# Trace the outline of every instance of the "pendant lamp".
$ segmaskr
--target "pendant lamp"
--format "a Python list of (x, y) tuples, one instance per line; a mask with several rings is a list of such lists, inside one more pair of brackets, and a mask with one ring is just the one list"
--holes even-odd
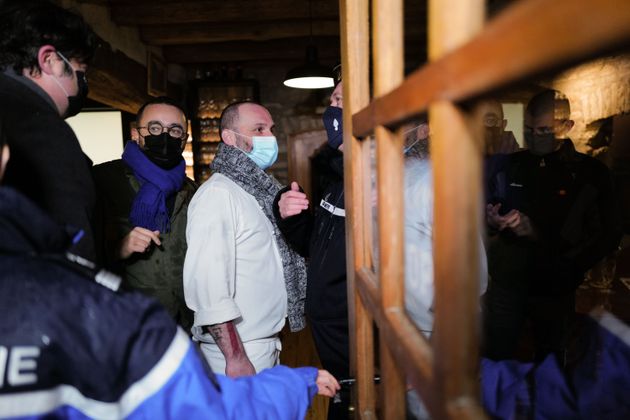
[(284, 85), (292, 88), (309, 89), (316, 89), (329, 88), (334, 86), (334, 80), (332, 76), (332, 72), (328, 67), (320, 65), (318, 59), (318, 53), (317, 49), (313, 44), (313, 30), (312, 7), (311, 0), (309, 0), (310, 39), (310, 43), (306, 50), (306, 60), (305, 64), (290, 70), (287, 74), (284, 81)]
[(284, 85), (294, 88), (309, 89), (314, 89), (329, 88), (334, 86), (334, 81), (330, 70), (328, 67), (320, 65), (317, 58), (317, 50), (315, 46), (309, 45), (306, 51), (306, 63), (289, 71), (284, 81)]

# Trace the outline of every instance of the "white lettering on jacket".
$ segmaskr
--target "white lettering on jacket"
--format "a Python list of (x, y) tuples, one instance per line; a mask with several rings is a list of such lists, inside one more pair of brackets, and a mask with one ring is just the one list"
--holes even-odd
[(17, 346), (9, 348), (0, 345), (0, 388), (4, 387), (4, 379), (6, 375), (8, 385), (15, 387), (33, 384), (37, 382), (37, 377), (36, 373), (37, 365), (37, 360), (40, 355), (40, 349), (35, 346)]

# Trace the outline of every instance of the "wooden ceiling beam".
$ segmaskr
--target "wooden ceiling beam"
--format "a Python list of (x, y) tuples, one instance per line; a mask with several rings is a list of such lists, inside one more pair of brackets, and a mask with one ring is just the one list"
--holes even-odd
[(89, 82), (89, 98), (124, 111), (135, 113), (141, 104), (149, 98), (146, 88), (147, 84), (147, 68), (128, 57), (120, 51), (114, 51), (106, 41), (100, 40), (100, 45), (90, 66), (87, 75)]
[[(111, 3), (111, 17), (116, 23), (124, 25), (155, 25), (201, 23), (217, 23), (280, 20), (309, 19), (308, 2), (296, 2), (292, 0), (276, 0), (262, 1), (258, 0), (218, 1), (206, 0), (202, 1), (170, 2), (138, 1), (131, 3)], [(313, 18), (323, 19), (338, 19), (338, 1), (322, 1), (314, 0), (313, 5)]]
[[(308, 37), (310, 33), (309, 21), (304, 19), (294, 19), (296, 20), (257, 22), (249, 22), (242, 24), (225, 23), (209, 24), (204, 23), (165, 25), (144, 25), (140, 27), (140, 34), (143, 41), (149, 44), (155, 45), (201, 44), (206, 43), (236, 41), (261, 41), (277, 39), (300, 37)], [(339, 23), (335, 18), (325, 20), (313, 20), (313, 36), (339, 36)]]
[[(218, 62), (258, 61), (289, 60), (304, 61), (309, 38), (305, 38), (294, 38), (290, 40), (275, 40), (259, 42), (249, 41), (240, 41), (206, 44), (167, 46), (163, 47), (164, 57), (168, 63), (188, 64), (195, 63)], [(318, 49), (320, 62), (335, 62), (339, 60), (340, 52), (339, 39), (335, 37), (320, 38), (314, 39), (314, 44)]]
[[(143, 41), (147, 44), (165, 46), (163, 45), (198, 44), (237, 41), (262, 41), (301, 37), (308, 37), (311, 33), (309, 19), (298, 19), (285, 21), (249, 22), (237, 25), (230, 23), (207, 24), (203, 23), (164, 25), (140, 25), (140, 34)], [(328, 19), (322, 20), (318, 19), (313, 21), (313, 27), (312, 32), (314, 37), (320, 37), (339, 36), (339, 22), (335, 19)], [(408, 21), (405, 26), (405, 33), (407, 37), (422, 37), (426, 35), (426, 26)]]
[[(307, 1), (296, 2), (295, 0), (243, 0), (235, 1), (213, 0), (191, 0), (186, 2), (170, 0), (137, 0), (135, 1), (110, 1), (112, 20), (118, 24), (125, 25), (158, 25), (203, 23), (208, 24), (242, 23), (254, 21), (258, 22), (302, 19), (309, 20), (309, 9)], [(339, 20), (339, 6), (337, 0), (312, 0), (312, 19), (328, 19)], [(405, 5), (405, 15), (423, 23), (426, 21), (426, 2), (422, 0), (408, 0)]]
[[(170, 63), (185, 65), (205, 64), (207, 63), (242, 62), (262, 64), (272, 62), (290, 65), (297, 65), (304, 62), (307, 42), (303, 39), (293, 39), (289, 40), (277, 40), (262, 42), (254, 42), (250, 41), (172, 46), (163, 46), (164, 59)], [(338, 38), (333, 38), (328, 43), (314, 42), (318, 49), (320, 63), (324, 65), (338, 63), (340, 59), (340, 47)], [(405, 59), (408, 69), (414, 68), (426, 59), (426, 45), (414, 39), (405, 43)]]
[[(94, 58), (88, 69), (87, 75), (89, 86), (89, 98), (114, 108), (135, 114), (142, 104), (146, 102), (150, 97), (147, 92), (147, 71), (146, 67), (127, 56), (118, 50), (114, 51), (107, 42), (99, 38), (98, 42), (100, 46), (96, 51)], [(168, 81), (167, 94), (176, 99), (183, 99), (183, 88)]]

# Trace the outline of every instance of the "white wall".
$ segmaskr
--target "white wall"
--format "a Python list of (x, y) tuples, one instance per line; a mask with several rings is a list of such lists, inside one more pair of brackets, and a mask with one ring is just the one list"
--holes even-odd
[(80, 112), (77, 116), (65, 120), (74, 130), (84, 152), (88, 155), (95, 165), (101, 163), (120, 158), (123, 150), (122, 121), (120, 111), (101, 111), (89, 112)]
[(523, 135), (524, 113), (524, 105), (520, 103), (503, 103), (502, 105), (504, 114), (504, 118), (508, 121), (506, 128), (507, 131), (512, 131), (518, 143), (521, 148), (525, 147)]

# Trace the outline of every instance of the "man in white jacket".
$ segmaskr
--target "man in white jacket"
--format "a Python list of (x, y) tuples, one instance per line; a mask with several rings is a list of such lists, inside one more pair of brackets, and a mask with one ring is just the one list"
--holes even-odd
[(223, 372), (230, 376), (250, 375), (277, 364), (281, 347), (278, 335), (288, 317), (292, 332), (301, 329), (304, 324), (304, 303), (306, 283), (305, 261), (288, 247), (276, 226), (272, 211), (273, 201), (281, 186), (275, 179), (263, 171), (275, 162), (277, 155), (277, 144), (272, 132), (274, 122), (268, 110), (256, 103), (246, 102), (233, 104), (224, 110), (221, 120), (221, 143), (212, 165), (213, 175), (197, 192), (189, 205), (187, 235), (188, 248), (184, 266), (184, 291), (187, 304), (195, 313), (192, 331), (195, 338), (201, 342), (201, 350), (214, 371)]

